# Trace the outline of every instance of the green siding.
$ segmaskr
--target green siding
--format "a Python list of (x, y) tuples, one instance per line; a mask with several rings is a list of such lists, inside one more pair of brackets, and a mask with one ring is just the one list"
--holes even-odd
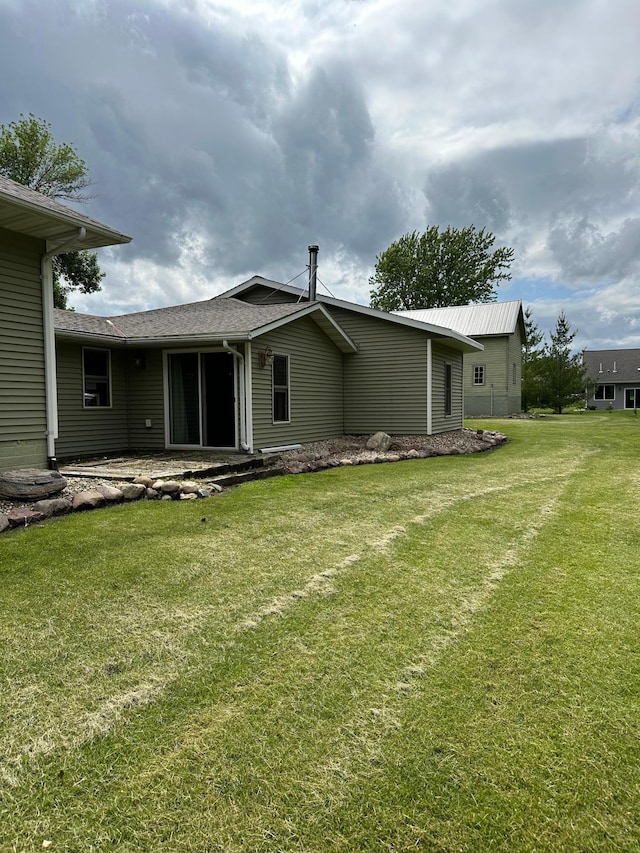
[[(521, 341), (519, 331), (512, 335), (496, 336), (478, 336), (477, 340), (485, 346), (484, 352), (466, 353), (464, 360), (464, 371), (465, 415), (470, 416), (483, 415), (504, 416), (521, 409)], [(475, 365), (485, 365), (484, 385), (477, 386), (473, 383), (474, 369)], [(513, 364), (516, 364), (516, 383), (513, 382)]]
[(359, 347), (358, 353), (344, 355), (345, 389), (345, 432), (349, 434), (366, 434), (381, 430), (391, 434), (424, 434), (427, 430), (427, 336), (421, 331), (397, 325), (384, 320), (331, 306), (326, 306), (338, 323)]
[[(254, 444), (255, 448), (311, 442), (342, 435), (344, 431), (343, 416), (343, 355), (311, 318), (303, 318), (258, 338), (252, 345), (252, 369)], [(290, 383), (290, 423), (274, 425), (272, 417), (272, 372), (270, 367), (261, 367), (259, 354), (268, 346), (275, 354), (289, 355)]]
[[(509, 338), (509, 390), (507, 404), (507, 414), (521, 411), (522, 407), (521, 390), (522, 392), (522, 340), (519, 328), (516, 333)], [(515, 384), (512, 380), (512, 365), (516, 364), (516, 379)]]
[(41, 256), (45, 249), (44, 243), (0, 228), (0, 470), (24, 467), (42, 467), (47, 465), (46, 432), (46, 408), (42, 303), (40, 269)]
[[(127, 394), (127, 354), (123, 348), (111, 348), (111, 408), (83, 408), (82, 344), (58, 339), (56, 350), (57, 358), (59, 434), (55, 449), (58, 458), (119, 453), (128, 450)], [(90, 348), (106, 348), (91, 344)]]
[(258, 284), (241, 293), (236, 298), (252, 304), (274, 304), (295, 303), (300, 301), (299, 296), (287, 293), (283, 291), (274, 291), (273, 288)]
[[(460, 429), (463, 425), (463, 358), (462, 353), (433, 341), (432, 348), (432, 399), (433, 403), (432, 416), (432, 434)], [(452, 367), (452, 410), (451, 415), (445, 415), (445, 366), (448, 362)]]
[[(130, 449), (165, 449), (163, 354), (162, 349), (127, 350), (129, 386), (128, 387), (129, 399), (128, 439)], [(141, 356), (144, 366), (136, 366), (135, 362)], [(144, 426), (147, 420), (151, 421), (151, 427)]]

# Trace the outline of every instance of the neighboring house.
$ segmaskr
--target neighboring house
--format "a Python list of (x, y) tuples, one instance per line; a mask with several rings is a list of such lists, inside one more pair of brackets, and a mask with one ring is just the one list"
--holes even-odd
[(429, 434), (463, 428), (462, 362), (465, 352), (481, 352), (483, 346), (454, 331), (335, 299), (302, 300), (303, 291), (256, 276), (219, 297), (195, 303), (107, 318), (56, 310), (55, 315), (59, 384), (60, 437), (56, 447), (60, 457), (116, 452), (132, 449), (209, 448), (254, 451), (303, 443), (349, 434), (366, 434), (381, 430), (394, 434)]
[(583, 359), (588, 378), (594, 381), (596, 385), (593, 396), (587, 401), (587, 405), (600, 409), (640, 409), (640, 349), (615, 349), (611, 350), (583, 351)]
[(502, 416), (521, 411), (522, 345), (525, 339), (525, 326), (521, 300), (486, 303), (461, 306), (393, 312), (398, 315), (450, 328), (483, 344), (483, 352), (467, 352), (464, 358), (464, 403), (466, 416)]
[(53, 322), (52, 256), (65, 252), (129, 242), (129, 238), (51, 199), (0, 176), (0, 471), (24, 467), (43, 467), (54, 462), (57, 431), (56, 375)]

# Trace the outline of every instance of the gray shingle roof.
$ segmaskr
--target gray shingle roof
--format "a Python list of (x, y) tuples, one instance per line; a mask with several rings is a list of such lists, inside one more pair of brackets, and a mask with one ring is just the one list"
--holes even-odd
[(59, 310), (54, 311), (54, 324), (56, 333), (62, 336), (66, 333), (91, 337), (101, 336), (114, 342), (118, 340), (137, 343), (193, 339), (247, 338), (253, 333), (259, 333), (272, 324), (309, 313), (338, 346), (352, 352), (356, 348), (346, 335), (331, 319), (319, 304), (310, 302), (257, 305), (233, 298), (215, 297), (209, 300), (147, 311), (109, 317), (102, 317)]
[(0, 176), (0, 227), (41, 239), (51, 241), (55, 244), (82, 226), (86, 229), (85, 237), (76, 241), (77, 245), (72, 246), (69, 250), (99, 247), (130, 242), (131, 238), (116, 231), (109, 227), (50, 198), (32, 190), (3, 176)]
[(617, 349), (612, 350), (588, 350), (583, 352), (583, 358), (589, 377), (602, 384), (627, 383), (636, 383), (640, 388), (640, 349)]
[(522, 309), (521, 300), (497, 302), (427, 309), (418, 309), (392, 312), (398, 315), (450, 328), (472, 338), (485, 335), (499, 335), (512, 334), (516, 331)]
[(299, 312), (304, 308), (308, 308), (308, 304), (255, 306), (238, 300), (217, 297), (210, 300), (158, 309), (145, 312), (121, 315), (111, 318), (127, 337), (172, 337), (244, 334), (255, 330), (269, 323)]
[(69, 332), (79, 334), (124, 340), (125, 336), (113, 323), (109, 318), (79, 313), (65, 310), (54, 309), (54, 327), (56, 332)]

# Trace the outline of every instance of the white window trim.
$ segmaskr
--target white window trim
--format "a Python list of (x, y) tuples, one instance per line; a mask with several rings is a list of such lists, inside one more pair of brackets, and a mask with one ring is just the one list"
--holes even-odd
[[(237, 426), (238, 416), (238, 370), (235, 357), (233, 361), (234, 365), (234, 402), (236, 426), (236, 442), (234, 446), (228, 447), (212, 447), (200, 444), (171, 444), (170, 398), (169, 355), (194, 353), (198, 355), (198, 388), (201, 389), (201, 363), (200, 354), (216, 352), (229, 352), (221, 347), (211, 346), (209, 347), (188, 347), (172, 349), (166, 349), (162, 350), (163, 366), (164, 416), (164, 434), (165, 448), (191, 450), (198, 448), (205, 450), (239, 450), (239, 431)], [(203, 432), (203, 419), (202, 406), (199, 406), (199, 432), (201, 440)]]
[[(271, 376), (272, 425), (291, 423), (291, 392), (290, 369), (290, 358), (289, 354), (281, 353), (273, 353), (274, 359), (272, 363)], [(286, 387), (287, 397), (287, 414), (288, 416), (286, 420), (275, 420), (275, 396), (276, 386), (274, 382), (274, 376), (273, 367), (276, 357), (285, 358), (287, 367), (287, 383)], [(277, 386), (281, 391), (284, 386)]]
[[(82, 346), (82, 398), (83, 410), (88, 411), (99, 411), (111, 409), (113, 405), (112, 378), (112, 365), (111, 350), (107, 348), (95, 347), (86, 347)], [(96, 352), (103, 352), (107, 353), (107, 368), (108, 372), (107, 377), (108, 381), (109, 405), (94, 406), (86, 405), (85, 398), (86, 392), (86, 383), (87, 375), (85, 371), (85, 351)]]
[[(599, 383), (594, 393), (594, 400), (597, 400), (599, 402), (614, 402), (616, 398), (616, 387), (614, 383)], [(606, 397), (604, 393), (604, 387), (613, 387), (613, 397)], [(596, 397), (596, 395), (598, 388), (603, 388), (603, 397)]]
[[(484, 364), (474, 364), (472, 370), (473, 368), (473, 386), (476, 387), (484, 386), (485, 384), (486, 369)], [(476, 370), (481, 370), (482, 378), (480, 382), (476, 381)]]

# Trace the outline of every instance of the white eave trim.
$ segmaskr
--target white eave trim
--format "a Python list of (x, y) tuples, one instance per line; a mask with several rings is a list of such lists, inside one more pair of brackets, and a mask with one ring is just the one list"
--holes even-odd
[[(343, 352), (356, 352), (360, 350), (350, 337), (346, 334), (335, 320), (319, 302), (303, 303), (300, 310), (253, 330), (249, 335), (250, 339), (263, 335), (293, 321), (314, 313), (319, 312), (322, 318), (319, 322), (318, 318), (312, 318)], [(326, 324), (329, 328), (323, 328)]]
[[(436, 337), (450, 339), (462, 345), (454, 348), (470, 351), (474, 350), (483, 351), (484, 347), (481, 343), (451, 329), (403, 317), (376, 309), (350, 302), (322, 295), (318, 297), (318, 302), (325, 303), (339, 308), (397, 324), (427, 332)], [(247, 281), (219, 295), (223, 297), (232, 297), (245, 292), (252, 287), (261, 285), (291, 295), (300, 296), (305, 292), (299, 288), (281, 284), (255, 275)], [(307, 303), (311, 305), (316, 303)]]

